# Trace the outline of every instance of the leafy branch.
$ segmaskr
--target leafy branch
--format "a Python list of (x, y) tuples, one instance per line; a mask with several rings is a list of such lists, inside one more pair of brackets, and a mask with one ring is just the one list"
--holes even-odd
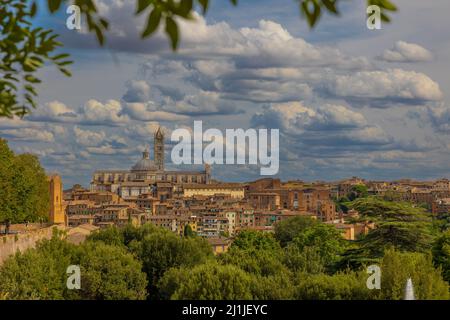
[(35, 98), (37, 94), (34, 85), (42, 82), (36, 75), (37, 71), (47, 62), (55, 64), (60, 71), (70, 76), (70, 72), (65, 67), (73, 62), (68, 60), (69, 54), (50, 55), (63, 44), (56, 40), (58, 36), (50, 29), (36, 28), (32, 27), (31, 19), (35, 16), (37, 9), (37, 4), (28, 5), (25, 0), (1, 0), (0, 13), (0, 71), (1, 75), (0, 82), (0, 117), (23, 116), (29, 112), (31, 108), (36, 108)]

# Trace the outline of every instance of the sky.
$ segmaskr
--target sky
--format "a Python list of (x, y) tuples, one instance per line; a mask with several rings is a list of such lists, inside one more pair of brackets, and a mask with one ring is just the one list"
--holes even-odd
[[(267, 128), (280, 130), (280, 169), (277, 177), (282, 179), (335, 180), (355, 176), (377, 180), (450, 178), (450, 79), (447, 74), (450, 60), (450, 20), (446, 17), (450, 7), (449, 0), (394, 0), (400, 11), (392, 15), (392, 23), (382, 25), (382, 30), (367, 30), (365, 18), (365, 1), (353, 0), (340, 2), (341, 17), (323, 16), (317, 27), (311, 30), (300, 16), (297, 3), (292, 0), (242, 0), (236, 8), (227, 1), (213, 1), (206, 18), (196, 13), (194, 22), (180, 21), (181, 41), (179, 50), (175, 53), (170, 50), (167, 38), (160, 29), (152, 38), (142, 41), (139, 37), (145, 22), (145, 15), (134, 18), (135, 0), (97, 0), (99, 10), (110, 22), (106, 47), (100, 48), (92, 34), (67, 29), (65, 10), (54, 17), (42, 10), (34, 23), (56, 29), (74, 61), (72, 78), (65, 77), (52, 66), (46, 66), (39, 74), (44, 83), (39, 86), (39, 108), (23, 119), (0, 119), (0, 136), (7, 139), (14, 152), (36, 154), (47, 171), (61, 173), (65, 187), (78, 183), (88, 187), (94, 170), (128, 169), (141, 158), (141, 152), (153, 142), (153, 133), (159, 125), (166, 131), (166, 158), (170, 169), (182, 169), (170, 162), (170, 133), (177, 128), (192, 128), (194, 120), (202, 120), (204, 129), (211, 128)], [(259, 167), (249, 165), (213, 165), (213, 178), (226, 181), (246, 181), (261, 178)]]

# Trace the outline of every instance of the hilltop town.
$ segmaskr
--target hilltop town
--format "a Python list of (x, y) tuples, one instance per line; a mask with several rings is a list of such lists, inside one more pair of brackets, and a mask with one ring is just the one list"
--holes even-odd
[[(111, 170), (103, 170), (94, 172), (89, 190), (78, 185), (61, 192), (61, 180), (57, 175), (51, 179), (58, 185), (52, 192), (52, 199), (57, 202), (52, 204), (51, 221), (71, 227), (90, 226), (97, 228), (105, 228), (112, 225), (123, 226), (129, 223), (139, 226), (149, 222), (180, 235), (191, 232), (207, 239), (216, 253), (226, 251), (234, 236), (242, 230), (255, 230), (271, 232), (277, 222), (296, 216), (308, 216), (333, 226), (342, 231), (343, 237), (348, 240), (354, 240), (361, 234), (367, 234), (375, 225), (370, 221), (357, 221), (358, 212), (340, 207), (338, 201), (349, 197), (360, 187), (369, 195), (377, 195), (400, 201), (408, 201), (418, 206), (425, 207), (435, 215), (448, 213), (450, 209), (450, 181), (446, 179), (431, 181), (400, 180), (396, 181), (371, 181), (355, 177), (334, 182), (281, 181), (275, 178), (265, 178), (245, 183), (220, 182), (211, 179), (211, 169), (207, 164), (204, 171), (166, 171), (164, 164), (164, 134), (158, 129), (154, 137), (154, 160), (150, 160), (150, 150), (144, 151), (142, 157), (129, 171)], [(54, 196), (55, 192), (63, 194)]]

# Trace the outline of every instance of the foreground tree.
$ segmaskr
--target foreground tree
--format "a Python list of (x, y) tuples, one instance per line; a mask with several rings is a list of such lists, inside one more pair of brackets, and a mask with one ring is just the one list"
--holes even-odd
[(109, 245), (118, 246), (124, 246), (124, 241), (125, 243), (123, 231), (116, 226), (110, 226), (106, 228), (94, 233), (90, 234), (87, 240), (90, 241), (98, 242), (102, 242)]
[(307, 217), (302, 216), (299, 216), (291, 218), (278, 222), (275, 226), (275, 237), (280, 243), (283, 248), (290, 242), (299, 234), (308, 228), (318, 223), (317, 220)]
[(0, 139), (0, 222), (5, 223), (7, 231), (10, 223), (21, 223), (27, 221), (38, 221), (41, 219), (46, 219), (49, 209), (49, 202), (50, 198), (49, 194), (47, 178), (44, 170), (41, 166), (37, 157), (29, 154), (15, 155), (9, 148), (6, 140)]
[(14, 153), (9, 148), (6, 140), (0, 138), (0, 222), (6, 224), (7, 232), (9, 228), (9, 224), (11, 220), (14, 216), (14, 210), (15, 196), (13, 192), (14, 191), (13, 180), (14, 173), (13, 169), (14, 163)]
[(358, 198), (364, 198), (368, 196), (368, 187), (363, 184), (359, 184), (354, 186), (353, 186), (350, 191), (347, 195), (348, 200), (352, 201)]
[(442, 268), (443, 276), (446, 281), (450, 284), (450, 230), (448, 230), (437, 238), (434, 244), (432, 249), (433, 257), (433, 261), (436, 266)]
[(448, 284), (443, 278), (440, 270), (435, 268), (432, 262), (432, 258), (430, 254), (412, 253), (402, 253), (391, 248), (386, 251), (381, 263), (381, 270), (382, 272), (380, 298), (384, 299), (393, 300), (403, 299), (406, 282), (408, 278), (412, 278), (414, 289), (415, 297), (420, 300), (431, 299), (443, 299), (448, 300), (450, 297)]
[(184, 228), (183, 233), (185, 237), (194, 237), (196, 234), (192, 229), (190, 225), (188, 223)]
[(295, 299), (304, 300), (362, 300), (373, 299), (373, 292), (367, 288), (366, 283), (367, 274), (360, 272), (342, 272), (334, 275), (318, 274), (313, 275), (300, 273), (297, 278), (297, 282), (295, 293)]
[(313, 225), (297, 235), (289, 245), (294, 246), (301, 250), (310, 247), (315, 247), (323, 260), (326, 266), (330, 266), (338, 261), (339, 255), (343, 252), (347, 245), (346, 241), (342, 236), (341, 232), (331, 225), (323, 224)]
[(319, 248), (315, 247), (300, 247), (296, 245), (288, 245), (284, 250), (283, 260), (283, 264), (287, 267), (293, 272), (296, 273), (300, 272), (301, 273), (315, 274), (324, 273), (327, 268), (327, 264), (324, 258), (321, 256)]
[(203, 263), (212, 258), (212, 250), (206, 240), (199, 238), (182, 238), (167, 230), (158, 228), (156, 231), (147, 235), (140, 241), (130, 242), (130, 248), (135, 255), (143, 262), (143, 271), (147, 274), (148, 280), (148, 290), (150, 299), (159, 299), (158, 287), (157, 284), (166, 271), (174, 267), (179, 267), (183, 266), (190, 267)]
[(237, 300), (252, 299), (253, 296), (251, 288), (253, 280), (252, 276), (235, 266), (231, 265), (220, 265), (214, 262), (199, 265), (191, 269), (181, 268), (183, 269), (173, 269), (167, 272), (161, 280), (159, 285), (162, 292), (171, 299), (209, 300)]
[(359, 247), (353, 248), (345, 254), (344, 260), (346, 260), (348, 265), (359, 266), (365, 262), (372, 262), (382, 257), (387, 248), (393, 247), (400, 251), (411, 252), (427, 252), (431, 247), (435, 232), (430, 215), (423, 208), (415, 207), (409, 203), (401, 202), (391, 202), (375, 197), (368, 197), (353, 201), (350, 206), (360, 213), (360, 221), (371, 221), (375, 223), (375, 229), (369, 231), (368, 235), (358, 241)]
[(236, 247), (232, 247), (228, 252), (218, 256), (218, 262), (225, 265), (227, 264), (236, 266), (247, 272), (257, 275), (266, 276), (272, 276), (277, 274), (282, 271), (287, 271), (287, 267), (282, 264), (282, 251), (262, 250), (246, 250)]
[(66, 284), (67, 277), (66, 270), (68, 266), (77, 263), (76, 254), (76, 247), (66, 242), (59, 239), (59, 235), (55, 235), (51, 240), (44, 240), (34, 249), (27, 250), (23, 253), (20, 252), (6, 260), (0, 269), (0, 292), (6, 292), (8, 299), (13, 299), (24, 300), (28, 299), (37, 300), (55, 300), (66, 299), (70, 294)]
[[(51, 240), (44, 240), (35, 248), (19, 253), (5, 261), (0, 270), (0, 291), (7, 294), (8, 299), (43, 299), (47, 300), (62, 299), (146, 299), (146, 276), (141, 270), (143, 265), (131, 254), (126, 252), (123, 247), (112, 246), (101, 243), (88, 242), (79, 246), (72, 245), (61, 239), (61, 234), (55, 234)], [(66, 272), (69, 265), (79, 265), (81, 269), (81, 290), (69, 290), (66, 285), (68, 277)]]
[(268, 233), (259, 232), (259, 231), (248, 230), (244, 230), (239, 233), (235, 238), (233, 242), (232, 247), (237, 248), (244, 250), (256, 251), (260, 250), (264, 250), (275, 251), (280, 249), (280, 246), (272, 234)]
[(146, 274), (142, 272), (142, 263), (134, 258), (132, 254), (126, 252), (123, 247), (113, 246), (90, 242), (86, 242), (80, 249), (79, 257), (80, 257), (79, 263), (81, 267), (81, 279), (82, 287), (79, 293), (79, 298), (83, 299), (98, 300), (143, 300), (147, 297), (147, 292), (146, 288), (147, 284)]

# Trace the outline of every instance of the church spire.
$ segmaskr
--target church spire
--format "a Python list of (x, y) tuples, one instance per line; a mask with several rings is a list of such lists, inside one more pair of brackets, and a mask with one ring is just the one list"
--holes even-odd
[(159, 170), (163, 171), (164, 169), (164, 135), (163, 131), (160, 126), (158, 128), (154, 135), (154, 160), (155, 164)]
[(142, 154), (143, 155), (143, 159), (150, 159), (150, 150), (148, 146), (146, 146), (145, 149)]

